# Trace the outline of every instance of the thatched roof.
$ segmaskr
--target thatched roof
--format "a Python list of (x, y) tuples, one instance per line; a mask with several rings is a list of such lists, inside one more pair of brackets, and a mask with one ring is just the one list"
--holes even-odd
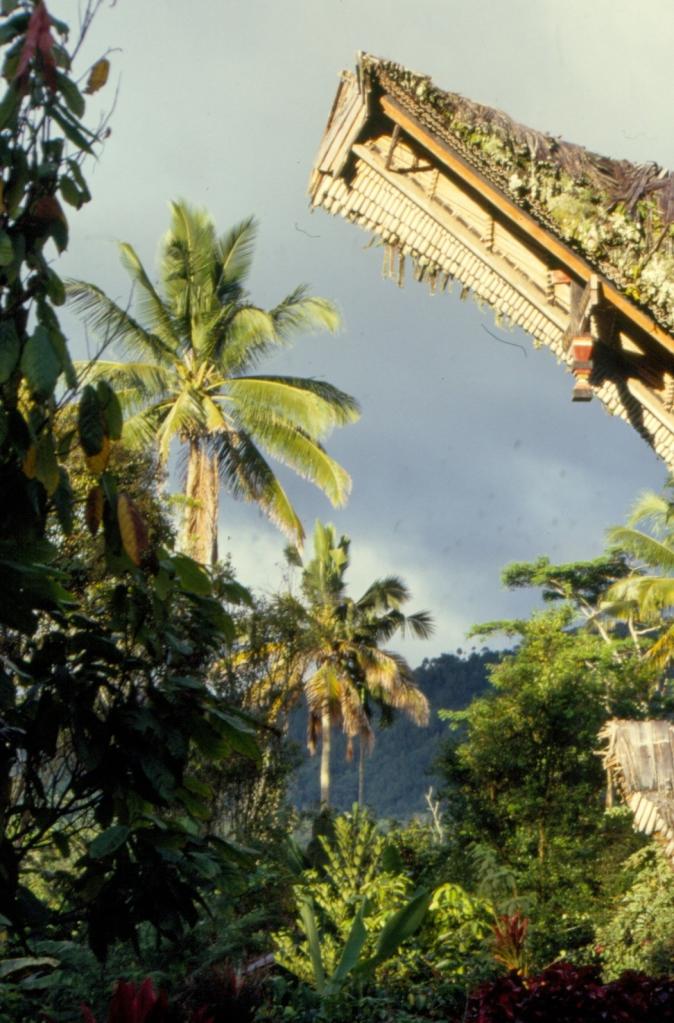
[(582, 147), (517, 123), (504, 112), (437, 88), (428, 76), (420, 75), (392, 62), (364, 55), (361, 60), (361, 74), (397, 98), (458, 151), (466, 156), (520, 205), (585, 256), (600, 271), (643, 305), (670, 331), (674, 326), (674, 240), (669, 229), (674, 220), (674, 174), (652, 162), (640, 165), (595, 154)]
[(674, 723), (664, 720), (613, 720), (606, 725), (601, 735), (607, 744), (603, 754), (604, 762), (613, 783), (633, 813), (635, 829), (654, 837), (664, 845), (667, 856), (674, 865)]
[(386, 60), (362, 54), (355, 73), (343, 72), (309, 185), (312, 204), (341, 215), (372, 232), (385, 246), (385, 273), (403, 282), (405, 257), (411, 258), (416, 278), (426, 280), (433, 290), (445, 288), (454, 278), (500, 316), (552, 349), (561, 361), (573, 369), (572, 337), (590, 332), (597, 347), (592, 356), (591, 388), (611, 412), (628, 420), (674, 468), (674, 175), (654, 164), (638, 165), (602, 157), (578, 146), (521, 125), (502, 112), (437, 88), (429, 78)]

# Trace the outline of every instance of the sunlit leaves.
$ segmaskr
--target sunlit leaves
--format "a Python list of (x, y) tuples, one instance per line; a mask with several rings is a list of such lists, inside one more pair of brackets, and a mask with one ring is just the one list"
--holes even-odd
[(87, 495), (85, 505), (85, 521), (87, 528), (92, 535), (96, 535), (101, 524), (103, 515), (104, 505), (104, 494), (103, 489), (99, 484), (90, 489)]
[(94, 454), (85, 454), (85, 460), (87, 467), (92, 474), (98, 475), (104, 472), (108, 464), (111, 452), (111, 443), (108, 436), (104, 434), (101, 444), (100, 450)]
[(14, 257), (14, 252), (11, 239), (5, 231), (0, 231), (0, 268), (9, 265), (12, 261)]
[(117, 518), (123, 546), (126, 553), (135, 565), (140, 565), (142, 558), (148, 547), (148, 537), (147, 528), (140, 512), (134, 501), (126, 493), (120, 493), (117, 498)]
[(90, 95), (95, 93), (105, 86), (108, 79), (110, 68), (110, 61), (106, 58), (100, 58), (92, 67), (90, 71), (85, 89), (85, 93)]
[(110, 856), (118, 850), (128, 839), (130, 832), (130, 827), (123, 825), (113, 825), (95, 838), (89, 845), (89, 856), (93, 859), (102, 859)]

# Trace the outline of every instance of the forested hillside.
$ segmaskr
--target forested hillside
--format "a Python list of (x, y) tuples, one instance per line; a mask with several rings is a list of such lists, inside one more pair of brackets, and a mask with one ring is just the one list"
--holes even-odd
[[(424, 660), (414, 673), (417, 683), (428, 699), (431, 707), (430, 719), (428, 727), (419, 727), (400, 714), (391, 725), (376, 728), (375, 745), (367, 761), (366, 800), (377, 816), (403, 819), (426, 810), (424, 796), (431, 784), (437, 789), (438, 781), (432, 775), (432, 766), (442, 740), (448, 735), (448, 724), (439, 719), (437, 712), (442, 708), (463, 709), (488, 685), (488, 666), (499, 658), (494, 652), (487, 650), (465, 656), (450, 654)], [(318, 758), (306, 754), (306, 710), (303, 706), (291, 716), (290, 734), (305, 752), (291, 788), (291, 798), (299, 809), (315, 808), (319, 800)], [(346, 740), (342, 734), (335, 734), (332, 762), (332, 803), (338, 810), (348, 809), (357, 800), (358, 752), (356, 747), (352, 761), (346, 760)]]

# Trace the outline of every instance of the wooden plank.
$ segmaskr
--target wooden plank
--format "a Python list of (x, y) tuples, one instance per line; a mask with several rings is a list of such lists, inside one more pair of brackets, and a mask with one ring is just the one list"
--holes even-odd
[(512, 266), (498, 253), (488, 251), (480, 239), (476, 234), (459, 221), (444, 207), (439, 205), (436, 200), (429, 200), (417, 185), (386, 169), (380, 157), (364, 145), (356, 144), (353, 148), (354, 153), (369, 166), (376, 170), (395, 188), (430, 217), (455, 236), (474, 255), (500, 276), (504, 278), (512, 288), (534, 306), (547, 319), (562, 332), (566, 328), (568, 318), (559, 307), (552, 306), (548, 301), (544, 292), (522, 276), (521, 280), (514, 275)]
[(563, 338), (563, 347), (566, 352), (569, 348), (573, 337), (578, 333), (583, 333), (592, 310), (592, 305), (596, 292), (589, 281), (579, 295), (579, 287), (573, 282), (571, 288), (571, 300), (570, 321)]
[(670, 743), (668, 739), (664, 740), (660, 739), (655, 742), (653, 747), (654, 751), (655, 767), (657, 786), (659, 790), (667, 788), (667, 783), (671, 784), (674, 777), (674, 762)]
[(667, 427), (670, 434), (674, 435), (674, 415), (670, 412), (666, 410), (662, 403), (650, 390), (646, 385), (634, 378), (628, 378), (626, 381), (627, 388), (634, 398), (656, 418), (662, 424)]
[[(385, 95), (381, 97), (381, 106), (386, 115), (421, 143), (450, 169), (483, 195), (492, 205), (528, 234), (543, 248), (557, 259), (568, 269), (586, 281), (596, 272), (586, 260), (542, 226), (529, 214), (521, 209), (504, 193), (488, 181), (463, 158), (407, 111), (391, 96)], [(630, 320), (648, 333), (670, 352), (674, 354), (674, 339), (648, 315), (634, 305), (608, 280), (602, 279), (605, 297)]]

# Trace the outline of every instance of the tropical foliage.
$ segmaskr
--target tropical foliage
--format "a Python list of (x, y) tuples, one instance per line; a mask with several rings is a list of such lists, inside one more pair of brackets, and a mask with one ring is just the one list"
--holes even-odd
[(647, 651), (647, 656), (661, 669), (665, 669), (674, 654), (674, 626), (670, 621), (674, 607), (674, 520), (672, 503), (665, 497), (648, 491), (641, 496), (633, 508), (627, 526), (611, 528), (608, 539), (629, 557), (632, 570), (629, 576), (618, 581), (607, 591), (601, 609), (606, 614), (626, 621), (636, 647)]
[(355, 400), (332, 385), (318, 380), (253, 373), (260, 361), (302, 331), (336, 330), (340, 320), (333, 304), (298, 287), (269, 311), (253, 305), (244, 285), (251, 267), (257, 224), (251, 217), (219, 236), (208, 214), (182, 201), (171, 203), (171, 226), (161, 245), (159, 284), (156, 288), (131, 244), (121, 245), (122, 262), (134, 285), (136, 317), (118, 305), (92, 283), (70, 282), (69, 299), (106, 348), (110, 343), (121, 349), (129, 361), (113, 362), (99, 358), (83, 371), (87, 380), (105, 380), (114, 386), (126, 410), (125, 440), (146, 445), (157, 443), (162, 460), (167, 461), (173, 440), (186, 449), (186, 511), (183, 547), (206, 565), (217, 562), (218, 495), (221, 484), (232, 494), (254, 502), (298, 544), (303, 540), (303, 527), (280, 482), (263, 455), (262, 450), (319, 486), (335, 506), (343, 505), (351, 488), (349, 474), (324, 451), (321, 441), (335, 426), (353, 422), (359, 414)]
[[(242, 854), (203, 827), (207, 791), (193, 777), (195, 752), (218, 760), (234, 750), (254, 759), (259, 754), (248, 721), (208, 690), (203, 674), (214, 653), (233, 638), (233, 621), (225, 605), (242, 597), (242, 590), (219, 586), (194, 562), (170, 549), (170, 530), (151, 533), (141, 509), (111, 467), (112, 448), (121, 435), (122, 413), (116, 393), (105, 383), (82, 388), (76, 415), (63, 413), (79, 383), (55, 312), (66, 296), (46, 245), (53, 241), (59, 253), (68, 245), (68, 226), (59, 198), (77, 208), (90, 197), (80, 165), (100, 139), (82, 123), (86, 103), (71, 74), (66, 25), (50, 16), (43, 2), (3, 4), (6, 91), (0, 107), (0, 143), (5, 171), (0, 263), (0, 482), (5, 496), (0, 514), (0, 626), (0, 911), (4, 935), (25, 948), (28, 937), (82, 937), (101, 958), (114, 941), (135, 941), (140, 926), (150, 924), (161, 935), (176, 937), (195, 922), (205, 893), (223, 872), (238, 870)], [(98, 537), (74, 560), (65, 537), (82, 530), (81, 507), (89, 532)], [(101, 63), (91, 68), (89, 91), (101, 84)], [(155, 522), (163, 516), (155, 497)]]
[[(673, 876), (665, 855), (632, 831), (630, 810), (615, 807), (597, 751), (597, 733), (608, 718), (670, 714), (674, 539), (669, 499), (642, 497), (628, 526), (611, 531), (612, 551), (589, 563), (520, 562), (503, 573), (508, 587), (541, 587), (547, 608), (526, 620), (492, 623), (477, 634), (506, 633), (511, 650), (426, 660), (416, 674), (387, 644), (404, 629), (424, 638), (432, 628), (428, 612), (405, 613), (409, 590), (395, 574), (374, 581), (357, 600), (348, 594), (349, 541), (332, 526), (317, 524), (312, 557), (290, 556), (301, 572), (298, 589), (254, 600), (225, 563), (212, 569), (175, 550), (174, 526), (161, 492), (171, 440), (184, 441), (188, 454), (188, 542), (203, 530), (202, 563), (214, 556), (217, 480), (259, 502), (298, 540), (302, 529), (257, 444), (307, 475), (340, 502), (348, 490), (347, 476), (320, 447), (328, 428), (355, 418), (354, 401), (327, 384), (249, 374), (256, 361), (301, 328), (336, 325), (332, 306), (298, 291), (268, 313), (252, 305), (244, 289), (254, 232), (250, 221), (220, 239), (206, 214), (176, 203), (156, 290), (130, 246), (123, 253), (137, 285), (138, 318), (117, 307), (92, 285), (73, 285), (74, 298), (106, 341), (137, 349), (136, 363), (91, 363), (80, 380), (57, 316), (66, 295), (53, 261), (69, 242), (63, 202), (77, 209), (89, 198), (82, 162), (103, 139), (84, 124), (85, 100), (70, 65), (66, 27), (38, 0), (4, 0), (0, 28), (5, 94), (0, 101), (2, 208), (0, 212), (0, 822), (0, 1023), (98, 1021), (353, 1023), (488, 1020), (666, 1019), (672, 1014), (672, 980), (634, 971), (672, 974)], [(427, 793), (427, 816), (400, 825), (376, 820), (361, 807), (335, 819), (328, 804), (330, 733), (338, 726), (347, 749), (358, 740), (362, 767), (376, 727), (400, 709), (413, 724), (427, 721), (430, 703), (419, 682), (432, 681), (434, 702), (451, 682), (451, 737), (436, 766), (445, 791)], [(323, 742), (323, 810), (303, 821), (287, 799), (296, 755), (286, 729), (290, 707), (306, 692), (310, 740)], [(101, 55), (86, 75), (86, 95), (104, 87), (110, 63)], [(394, 747), (388, 772), (405, 773), (403, 751)], [(83, 9), (87, 26), (101, 3), (91, 0)]]
[[(362, 780), (365, 752), (373, 737), (372, 719), (375, 706), (387, 713), (399, 708), (420, 726), (428, 722), (428, 704), (404, 658), (380, 645), (405, 628), (420, 638), (429, 637), (433, 627), (430, 615), (424, 611), (405, 616), (401, 608), (411, 595), (401, 578), (390, 576), (375, 580), (357, 601), (347, 596), (345, 575), (349, 565), (350, 540), (345, 535), (337, 539), (335, 527), (316, 522), (314, 534), (314, 557), (303, 567), (302, 588), (305, 599), (304, 633), (305, 639), (304, 654), (311, 666), (303, 684), (309, 712), (308, 731), (309, 748), (312, 753), (320, 736), (321, 744), (321, 804), (329, 804), (331, 728), (340, 724), (349, 740), (359, 736)], [(358, 802), (363, 803), (363, 783), (361, 779)]]

